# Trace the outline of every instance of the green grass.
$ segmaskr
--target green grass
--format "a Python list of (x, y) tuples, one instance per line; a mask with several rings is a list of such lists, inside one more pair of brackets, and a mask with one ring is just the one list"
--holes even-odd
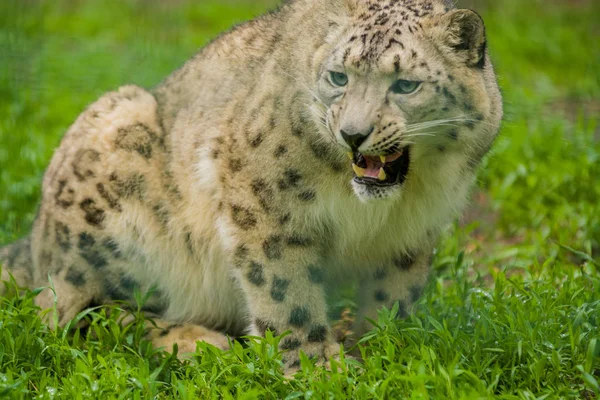
[[(200, 344), (201, 353), (188, 363), (152, 349), (143, 339), (142, 324), (120, 327), (114, 310), (98, 309), (80, 315), (92, 321), (90, 329), (51, 331), (42, 323), (32, 302), (34, 292), (19, 298), (0, 299), (0, 398), (287, 398), (552, 399), (557, 398), (592, 399), (600, 397), (600, 66), (600, 3), (591, 1), (506, 0), (501, 2), (475, 2), (486, 21), (491, 49), (505, 97), (507, 114), (502, 133), (480, 174), (480, 187), (468, 218), (455, 224), (440, 243), (434, 263), (437, 273), (412, 317), (395, 322), (384, 309), (372, 332), (364, 338), (363, 362), (344, 361), (336, 372), (324, 370), (305, 360), (296, 381), (283, 378), (275, 338), (253, 339), (224, 353)], [(0, 2), (0, 244), (28, 233), (39, 199), (40, 179), (51, 155), (64, 132), (84, 107), (105, 91), (129, 82), (151, 87), (194, 53), (197, 48), (231, 25), (260, 13), (275, 1), (82, 1), (55, 0), (51, 2), (8, 0)]]

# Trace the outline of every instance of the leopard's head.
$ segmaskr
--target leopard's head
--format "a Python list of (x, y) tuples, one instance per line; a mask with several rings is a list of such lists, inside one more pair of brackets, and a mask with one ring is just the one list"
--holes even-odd
[(405, 0), (370, 1), (362, 0), (346, 0), (347, 19), (340, 26), (326, 56), (316, 72), (313, 113), (320, 123), (322, 133), (349, 157), (348, 167), (354, 170), (352, 185), (357, 196), (363, 200), (400, 196), (407, 182), (421, 174), (427, 174), (427, 165), (443, 163), (447, 154), (463, 154), (464, 168), (473, 170), (488, 150), (498, 130), (502, 112), (495, 76), (486, 51), (486, 38), (483, 20), (475, 11), (453, 8), (444, 0), (423, 1)]

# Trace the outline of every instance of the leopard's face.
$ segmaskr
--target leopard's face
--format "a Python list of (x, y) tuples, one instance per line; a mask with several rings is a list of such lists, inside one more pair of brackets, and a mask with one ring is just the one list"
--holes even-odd
[[(482, 73), (485, 54), (484, 39), (471, 37), (483, 34), (483, 24), (477, 25), (481, 19), (473, 12), (468, 13), (468, 27), (452, 25), (464, 23), (464, 19), (455, 20), (447, 15), (432, 17), (431, 30), (426, 22), (398, 28), (390, 17), (387, 25), (380, 26), (357, 23), (344, 32), (319, 70), (315, 93), (314, 115), (319, 120), (322, 134), (349, 155), (348, 167), (354, 170), (352, 185), (357, 196), (363, 200), (397, 197), (414, 174), (428, 172), (414, 166), (428, 157), (442, 159), (445, 151), (460, 151), (460, 146), (469, 146), (474, 137), (474, 125), (483, 120), (489, 109)], [(445, 22), (447, 33), (457, 29), (464, 43), (458, 45), (446, 36), (436, 36), (438, 26)], [(466, 57), (473, 45), (478, 59), (475, 63)]]

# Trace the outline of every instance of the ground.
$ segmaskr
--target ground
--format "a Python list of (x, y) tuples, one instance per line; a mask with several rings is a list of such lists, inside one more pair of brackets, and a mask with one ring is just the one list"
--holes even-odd
[[(168, 354), (152, 350), (142, 338), (142, 324), (119, 327), (117, 309), (95, 309), (79, 316), (91, 320), (91, 329), (51, 332), (42, 324), (32, 303), (32, 294), (0, 300), (0, 397), (19, 398), (325, 398), (413, 398), (452, 399), (485, 398), (518, 399), (551, 398), (593, 399), (600, 397), (600, 100), (600, 4), (595, 1), (505, 0), (501, 2), (474, 0), (463, 3), (476, 8), (485, 19), (492, 54), (506, 101), (506, 118), (500, 137), (481, 170), (471, 210), (448, 230), (438, 248), (434, 263), (439, 276), (432, 280), (415, 313), (405, 321), (393, 322), (384, 310), (371, 333), (363, 339), (363, 363), (342, 360), (337, 371), (327, 371), (305, 360), (295, 381), (284, 379), (273, 338), (237, 343), (226, 353), (202, 346), (196, 358), (182, 363)], [(56, 0), (52, 2), (9, 0), (0, 3), (0, 243), (7, 243), (27, 233), (35, 214), (42, 174), (61, 136), (84, 107), (104, 92), (127, 82), (152, 87), (221, 30), (268, 9), (275, 1), (143, 1)], [(335, 302), (332, 314), (353, 306), (344, 296)]]

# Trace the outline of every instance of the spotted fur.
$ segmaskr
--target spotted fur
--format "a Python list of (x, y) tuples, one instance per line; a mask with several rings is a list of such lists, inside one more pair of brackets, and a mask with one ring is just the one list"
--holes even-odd
[[(484, 24), (476, 12), (455, 9), (450, 0), (290, 0), (274, 12), (239, 26), (215, 40), (151, 91), (128, 85), (103, 96), (80, 115), (64, 137), (44, 177), (42, 202), (31, 236), (1, 250), (0, 258), (20, 283), (32, 287), (46, 286), (50, 275), (55, 292), (60, 325), (64, 325), (86, 306), (118, 300), (133, 302), (133, 291), (149, 293), (146, 309), (159, 313), (160, 329), (149, 334), (156, 345), (194, 351), (194, 340), (205, 340), (223, 348), (228, 342), (217, 331), (232, 335), (292, 332), (280, 343), (289, 370), (298, 365), (298, 352), (324, 359), (339, 351), (327, 319), (326, 294), (346, 281), (359, 283), (357, 336), (369, 328), (365, 318), (375, 318), (377, 308), (399, 303), (399, 318), (407, 315), (426, 283), (432, 251), (438, 232), (464, 208), (477, 166), (497, 134), (502, 111), (496, 80), (487, 54)], [(359, 148), (364, 155), (391, 155), (410, 145), (410, 169), (402, 186), (365, 185), (357, 181), (345, 153), (350, 149), (340, 132), (344, 127), (371, 132)], [(389, 89), (400, 79), (423, 82), (415, 95), (399, 96)], [(349, 81), (343, 88), (331, 86), (330, 71), (345, 72)], [(42, 308), (50, 308), (55, 298), (53, 290), (43, 290), (36, 300)]]

